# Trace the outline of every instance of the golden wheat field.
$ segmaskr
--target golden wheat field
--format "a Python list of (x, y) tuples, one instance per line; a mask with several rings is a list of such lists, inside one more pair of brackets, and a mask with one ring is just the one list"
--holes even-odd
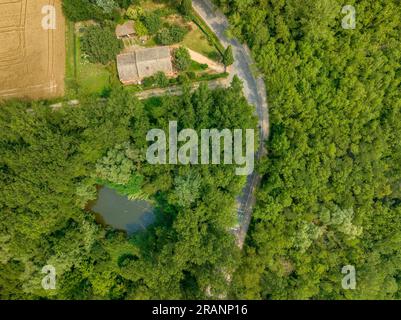
[[(0, 99), (11, 98), (15, 97), (36, 99), (43, 98), (50, 98), (62, 95), (64, 91), (65, 51), (65, 23), (61, 8), (61, 0), (0, 0)], [(47, 7), (52, 5), (55, 9), (55, 19), (54, 29), (44, 27), (43, 20), (47, 18)]]

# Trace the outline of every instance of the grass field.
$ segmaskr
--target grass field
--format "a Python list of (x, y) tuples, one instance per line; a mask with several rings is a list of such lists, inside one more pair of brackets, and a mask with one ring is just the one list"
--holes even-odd
[(199, 27), (203, 34), (205, 34), (209, 39), (212, 43), (218, 52), (219, 50), (220, 55), (222, 55), (225, 49), (218, 38), (203, 20), (193, 9), (192, 16), (192, 21)]
[(184, 40), (180, 44), (188, 48), (208, 57), (213, 60), (218, 61), (221, 57), (217, 50), (214, 46), (210, 45), (205, 35), (195, 24), (191, 24), (192, 30), (185, 36)]
[(74, 22), (68, 22), (66, 39), (67, 45), (66, 82), (67, 90), (84, 94), (100, 94), (110, 86), (110, 80), (111, 74), (107, 67), (100, 64), (93, 64), (86, 61), (82, 58), (79, 38), (74, 31)]
[(75, 39), (73, 31), (74, 29), (74, 25), (71, 21), (67, 23), (66, 34), (66, 77), (67, 87), (72, 85), (68, 83), (74, 80), (75, 80), (77, 71), (76, 70)]

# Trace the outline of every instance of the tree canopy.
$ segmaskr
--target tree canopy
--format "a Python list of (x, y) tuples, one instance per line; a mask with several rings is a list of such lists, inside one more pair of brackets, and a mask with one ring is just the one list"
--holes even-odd
[(111, 61), (115, 59), (116, 55), (122, 50), (123, 46), (121, 40), (117, 39), (114, 33), (110, 27), (105, 26), (105, 27), (94, 25), (86, 28), (83, 36), (81, 39), (81, 46), (83, 51), (87, 56), (89, 61), (93, 63), (99, 63), (106, 64)]
[[(145, 138), (149, 129), (156, 128), (167, 130), (169, 121), (177, 120), (179, 128), (193, 128), (198, 131), (203, 128), (256, 128), (256, 120), (253, 111), (241, 94), (241, 85), (236, 78), (230, 88), (211, 91), (204, 83), (193, 94), (185, 86), (183, 96), (153, 98), (142, 103), (124, 89), (114, 88), (107, 100), (94, 97), (80, 97), (80, 105), (53, 110), (44, 102), (27, 102), (9, 101), (0, 106), (0, 147), (2, 154), (0, 162), (0, 258), (0, 299), (37, 299), (41, 298), (68, 299), (193, 299), (206, 297), (206, 288), (210, 286), (216, 294), (228, 291), (222, 270), (233, 270), (239, 255), (229, 229), (236, 223), (236, 197), (244, 186), (245, 178), (235, 175), (235, 165), (186, 166), (178, 165), (151, 165), (144, 160), (148, 144)], [(123, 194), (152, 199), (155, 207), (156, 222), (144, 232), (127, 237), (125, 233), (97, 224), (92, 213), (84, 209), (88, 202), (96, 198), (96, 186), (100, 183), (110, 186)], [(42, 267), (49, 264), (57, 269), (57, 289), (46, 291), (41, 288)]]
[[(399, 1), (353, 1), (356, 12), (356, 29), (342, 29), (342, 2), (334, 0), (320, 1), (303, 1), (219, 0), (220, 5), (230, 17), (231, 32), (249, 45), (266, 82), (270, 110), (271, 136), (268, 145), (269, 155), (260, 168), (263, 178), (244, 255), (233, 281), (232, 294), (235, 298), (291, 299), (401, 299), (401, 203), (400, 199), (401, 115), (401, 44), (400, 39), (401, 21)], [(345, 265), (355, 266), (357, 276), (355, 290), (344, 290), (340, 282), (345, 275), (340, 272)]]

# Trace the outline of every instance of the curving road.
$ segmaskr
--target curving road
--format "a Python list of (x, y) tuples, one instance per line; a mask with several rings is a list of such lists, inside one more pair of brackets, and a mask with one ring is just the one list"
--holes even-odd
[[(225, 47), (232, 45), (235, 60), (234, 64), (230, 68), (230, 80), (235, 74), (242, 80), (244, 88), (244, 94), (250, 104), (254, 105), (259, 119), (260, 137), (260, 145), (255, 158), (258, 159), (266, 154), (265, 143), (269, 135), (269, 117), (265, 83), (262, 77), (256, 77), (251, 70), (254, 63), (248, 47), (239, 43), (236, 39), (229, 39), (225, 32), (229, 25), (227, 18), (208, 0), (193, 0), (193, 8), (202, 18), (217, 36)], [(237, 240), (238, 246), (242, 249), (251, 219), (253, 207), (255, 202), (255, 192), (260, 182), (261, 178), (255, 171), (252, 175), (248, 176), (247, 183), (241, 195), (238, 199), (238, 207), (239, 227), (234, 230)]]

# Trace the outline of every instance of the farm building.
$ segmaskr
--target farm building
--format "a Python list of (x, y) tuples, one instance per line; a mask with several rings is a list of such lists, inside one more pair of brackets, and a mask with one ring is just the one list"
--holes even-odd
[(151, 48), (148, 48), (136, 50), (128, 53), (124, 53), (117, 56), (117, 65), (120, 81), (124, 84), (139, 84), (143, 78), (151, 76), (161, 71), (168, 75), (172, 75), (173, 73), (172, 61), (170, 48), (166, 47), (155, 47)]
[(118, 39), (129, 38), (133, 36), (135, 34), (134, 23), (133, 21), (129, 21), (122, 24), (117, 25), (115, 32)]

